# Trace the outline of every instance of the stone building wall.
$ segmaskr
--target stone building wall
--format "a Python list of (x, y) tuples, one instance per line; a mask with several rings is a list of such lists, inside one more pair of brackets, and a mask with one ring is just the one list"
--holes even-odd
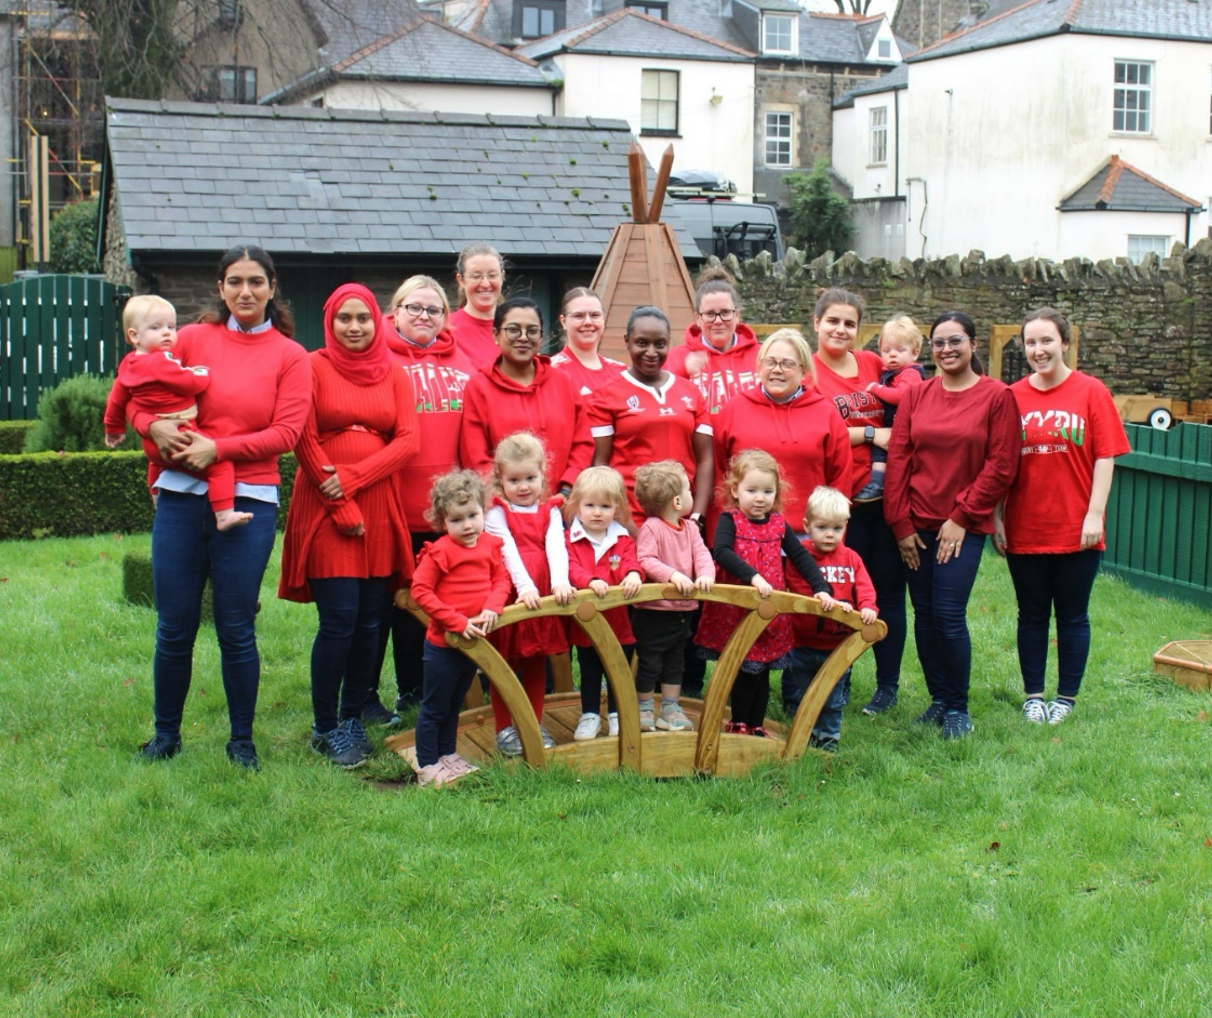
[(1018, 322), (1026, 311), (1046, 304), (1060, 308), (1080, 330), (1079, 367), (1103, 380), (1113, 392), (1124, 394), (1148, 392), (1183, 400), (1212, 398), (1212, 239), (1203, 239), (1190, 251), (1176, 244), (1170, 257), (1133, 266), (1124, 259), (1096, 262), (1073, 258), (1060, 263), (1038, 260), (986, 259), (980, 251), (939, 260), (862, 260), (851, 253), (835, 260), (830, 253), (810, 263), (793, 250), (780, 266), (763, 257), (740, 265), (730, 260), (744, 303), (745, 319), (752, 322), (802, 323), (810, 334), (816, 294), (819, 287), (841, 286), (861, 294), (867, 302), (866, 321), (879, 322), (902, 312), (927, 323), (942, 311), (957, 308), (971, 314), (979, 329), (979, 349), (985, 351), (991, 325)]
[(892, 24), (897, 36), (911, 43), (919, 49), (932, 44), (954, 30), (962, 18), (971, 14), (974, 7), (979, 10), (989, 5), (983, 3), (974, 5), (971, 0), (900, 0)]

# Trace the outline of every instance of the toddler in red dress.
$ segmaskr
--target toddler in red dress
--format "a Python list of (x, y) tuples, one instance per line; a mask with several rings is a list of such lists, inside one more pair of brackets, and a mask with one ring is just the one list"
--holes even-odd
[[(138, 295), (128, 300), (123, 313), (123, 324), (128, 342), (135, 349), (121, 361), (104, 413), (105, 444), (112, 449), (124, 440), (127, 415), (137, 412), (151, 413), (161, 419), (177, 421), (179, 430), (198, 431), (196, 420), (198, 412), (194, 397), (209, 386), (209, 369), (204, 366), (185, 367), (171, 353), (177, 342), (175, 310), (170, 302), (156, 295)], [(217, 461), (204, 472), (208, 500), (214, 512), (217, 530), (225, 531), (250, 522), (252, 513), (234, 511), (234, 464), (229, 461)], [(153, 441), (144, 439), (143, 448), (149, 461), (148, 482), (152, 490), (162, 469), (182, 470), (181, 465), (164, 461)]]

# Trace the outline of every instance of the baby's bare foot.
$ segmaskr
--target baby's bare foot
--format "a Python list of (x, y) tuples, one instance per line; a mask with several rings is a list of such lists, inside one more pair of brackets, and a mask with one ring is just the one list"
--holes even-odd
[(253, 513), (241, 512), (230, 510), (220, 510), (215, 513), (216, 527), (221, 533), (239, 526), (247, 525), (253, 518)]

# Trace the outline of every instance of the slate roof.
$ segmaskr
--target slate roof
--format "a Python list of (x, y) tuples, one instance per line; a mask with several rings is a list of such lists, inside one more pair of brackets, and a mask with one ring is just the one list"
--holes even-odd
[[(599, 259), (630, 198), (626, 161), (632, 134), (624, 121), (545, 117), (520, 117), (142, 101), (111, 98), (107, 100), (107, 153), (110, 177), (128, 251), (209, 253), (246, 240), (253, 228), (260, 243), (277, 254), (314, 255), (451, 254), (473, 240), (498, 239), (516, 257)], [(685, 257), (698, 259), (698, 251), (668, 202), (666, 220), (676, 231)]]
[(886, 74), (869, 82), (864, 83), (853, 88), (842, 94), (833, 104), (834, 109), (840, 109), (852, 106), (855, 97), (906, 89), (908, 85), (908, 66), (902, 62)]
[(893, 60), (879, 61), (868, 59), (868, 53), (883, 16), (868, 18), (851, 15), (837, 15), (812, 12), (801, 12), (799, 29), (799, 59), (825, 63), (864, 64), (871, 63), (893, 63)]
[(1200, 203), (1164, 184), (1113, 154), (1104, 166), (1080, 187), (1060, 203), (1059, 208), (1062, 212), (1090, 211), (1175, 212), (1202, 211)]
[(911, 61), (924, 60), (1012, 44), (1065, 33), (1168, 39), (1204, 42), (1212, 41), (1212, 4), (1204, 0), (1061, 0), (1026, 0), (1016, 5), (984, 16), (971, 26), (963, 28), (909, 57)]
[(328, 0), (302, 0), (326, 38), (321, 47), (318, 67), (331, 66), (363, 48), (397, 31), (403, 26), (416, 20), (422, 14), (414, 0), (341, 0), (340, 4)]
[(522, 56), (518, 56), (474, 35), (452, 28), (431, 17), (423, 17), (380, 38), (327, 67), (322, 68), (262, 98), (260, 102), (265, 105), (295, 101), (333, 81), (344, 80), (416, 81), (491, 85), (496, 86), (551, 88), (550, 84), (534, 62)]
[(590, 22), (517, 47), (516, 52), (539, 60), (560, 52), (588, 53), (623, 56), (651, 56), (666, 59), (685, 59), (742, 62), (750, 62), (754, 56), (753, 52), (725, 43), (721, 43), (699, 33), (644, 14), (634, 9), (625, 8)]

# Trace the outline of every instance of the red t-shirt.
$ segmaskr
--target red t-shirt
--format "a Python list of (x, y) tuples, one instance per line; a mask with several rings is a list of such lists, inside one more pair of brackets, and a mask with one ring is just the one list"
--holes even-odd
[(450, 315), (447, 327), (453, 334), (460, 350), (464, 352), (477, 369), (489, 367), (501, 353), (493, 336), (493, 318), (483, 319), (470, 315), (463, 307)]
[(612, 436), (613, 448), (610, 463), (625, 479), (631, 511), (638, 522), (646, 518), (634, 496), (634, 481), (637, 468), (645, 464), (665, 460), (675, 460), (684, 467), (694, 489), (696, 459), (693, 448), (693, 437), (696, 432), (711, 436), (712, 428), (708, 423), (702, 394), (692, 383), (671, 373), (659, 391), (637, 381), (625, 370), (617, 379), (596, 393), (589, 405), (587, 414), (590, 433), (594, 438)]
[(428, 642), (445, 647), (444, 632), (464, 633), (469, 620), (486, 608), (499, 614), (503, 611), (510, 589), (510, 579), (502, 557), (503, 539), (483, 532), (474, 547), (467, 548), (444, 534), (436, 541), (425, 546), (418, 561), (411, 590), (413, 597), (431, 618), (426, 635)]
[(590, 369), (566, 349), (552, 356), (551, 361), (552, 368), (567, 374), (571, 378), (580, 397), (587, 397), (611, 382), (620, 375), (627, 365), (599, 354), (599, 359), (602, 366), (596, 370)]
[[(857, 375), (843, 376), (826, 366), (817, 355), (813, 356), (817, 390), (834, 404), (847, 428), (883, 427), (884, 405), (874, 394), (864, 391), (868, 385), (878, 381), (884, 368), (878, 354), (865, 350), (852, 351), (857, 361)], [(850, 491), (844, 493), (852, 496), (860, 491), (869, 480), (871, 466), (870, 449), (865, 443), (851, 446), (852, 466)]]
[(1046, 391), (1036, 389), (1026, 377), (1011, 387), (1022, 421), (1022, 445), (1017, 478), (1006, 499), (1005, 516), (1008, 552), (1018, 554), (1060, 554), (1081, 551), (1081, 533), (1091, 494), (1095, 460), (1126, 454), (1132, 450), (1110, 393), (1098, 379), (1074, 370), (1062, 383)]

